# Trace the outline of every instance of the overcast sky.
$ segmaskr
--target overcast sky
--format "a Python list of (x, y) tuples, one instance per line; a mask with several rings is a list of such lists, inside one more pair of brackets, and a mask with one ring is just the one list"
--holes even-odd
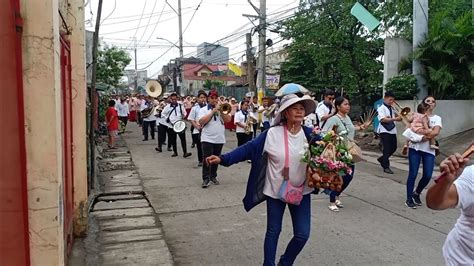
[[(133, 38), (136, 38), (137, 48), (138, 70), (146, 67), (149, 76), (156, 77), (163, 65), (168, 63), (170, 59), (179, 58), (179, 50), (166, 41), (155, 38), (159, 37), (164, 38), (178, 45), (178, 19), (177, 15), (170, 6), (166, 4), (165, 0), (104, 0), (103, 5), (101, 26), (99, 31), (103, 42), (125, 48), (129, 51), (130, 55), (134, 58), (133, 49), (134, 45)], [(257, 15), (255, 11), (246, 0), (182, 0), (182, 17), (183, 31), (186, 29), (183, 35), (184, 56), (196, 56), (196, 46), (203, 42), (213, 43), (227, 36), (233, 36), (223, 40), (218, 43), (230, 48), (229, 56), (239, 63), (241, 62), (245, 53), (245, 35), (253, 26), (247, 18), (241, 14)], [(292, 15), (300, 0), (267, 0), (267, 11), (268, 21), (274, 21)], [(85, 14), (86, 18), (86, 29), (94, 31), (97, 12), (98, 0), (86, 0)], [(281, 39), (278, 34), (267, 31), (267, 38), (271, 38), (274, 42)], [(178, 0), (168, 0), (169, 4), (177, 11)], [(258, 37), (256, 33), (253, 37), (253, 46), (257, 46)], [(276, 44), (273, 48), (276, 52), (283, 42)], [(259, 7), (259, 0), (253, 0), (254, 5)], [(128, 68), (134, 68), (134, 60)], [(201, 2), (200, 8), (196, 9)]]

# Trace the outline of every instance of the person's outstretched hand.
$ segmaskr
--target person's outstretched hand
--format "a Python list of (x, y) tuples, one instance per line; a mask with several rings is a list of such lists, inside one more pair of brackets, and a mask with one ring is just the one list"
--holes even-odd
[(468, 160), (468, 158), (463, 159), (461, 155), (457, 153), (455, 154), (450, 156), (441, 162), (440, 166), (440, 170), (444, 175), (445, 178), (451, 182), (452, 182), (458, 178), (461, 174)]
[(221, 161), (220, 157), (215, 155), (212, 155), (206, 158), (206, 162), (208, 165), (219, 164)]

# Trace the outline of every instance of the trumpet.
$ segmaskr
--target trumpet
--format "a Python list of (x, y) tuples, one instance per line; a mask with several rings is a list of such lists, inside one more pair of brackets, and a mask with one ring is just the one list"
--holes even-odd
[(249, 115), (247, 119), (246, 124), (244, 130), (245, 130), (245, 134), (249, 135), (253, 132), (251, 132), (253, 124), (257, 123), (257, 120), (253, 117)]
[(230, 114), (232, 110), (232, 106), (228, 103), (224, 103), (219, 106), (219, 111), (222, 115), (226, 115)]

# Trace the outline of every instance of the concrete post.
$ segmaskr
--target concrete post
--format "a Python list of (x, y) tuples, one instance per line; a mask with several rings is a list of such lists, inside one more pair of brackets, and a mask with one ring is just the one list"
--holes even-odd
[(27, 177), (30, 247), (31, 265), (64, 265), (64, 256), (63, 209), (64, 201), (63, 197), (62, 160), (61, 105), (60, 60), (60, 48), (59, 35), (61, 22), (58, 14), (59, 7), (58, 0), (45, 0), (41, 1), (27, 0), (21, 0), (21, 14), (24, 20), (22, 36), (23, 70), (25, 120), (27, 164)]
[(69, 0), (70, 7), (70, 11), (74, 16), (68, 16), (68, 23), (72, 28), (72, 32), (69, 38), (71, 45), (72, 82), (73, 98), (73, 144), (74, 194), (74, 234), (77, 236), (85, 234), (87, 226), (88, 187), (87, 176), (87, 160), (86, 121), (86, 99), (87, 95), (86, 72), (85, 47), (84, 8), (84, 0)]
[[(415, 50), (421, 42), (425, 41), (428, 33), (428, 0), (417, 0), (413, 2), (413, 50)], [(425, 71), (424, 67), (418, 60), (413, 60), (413, 67), (412, 65), (413, 75), (416, 77), (418, 86), (420, 90), (417, 96), (421, 99), (428, 95), (428, 91), (426, 81), (424, 77)]]

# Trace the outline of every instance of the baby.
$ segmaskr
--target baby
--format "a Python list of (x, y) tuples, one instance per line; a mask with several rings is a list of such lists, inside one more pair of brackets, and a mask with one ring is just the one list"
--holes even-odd
[[(426, 135), (431, 134), (432, 130), (429, 125), (429, 118), (426, 113), (430, 107), (429, 105), (423, 102), (419, 104), (417, 108), (417, 112), (412, 115), (411, 119), (411, 123), (409, 124), (409, 128), (415, 133), (421, 135)], [(431, 140), (430, 138), (430, 147), (433, 149), (440, 149), (436, 145), (436, 141), (433, 137)], [(408, 150), (408, 147), (410, 140), (407, 140), (407, 142), (404, 146), (403, 149), (402, 154), (406, 155)]]

